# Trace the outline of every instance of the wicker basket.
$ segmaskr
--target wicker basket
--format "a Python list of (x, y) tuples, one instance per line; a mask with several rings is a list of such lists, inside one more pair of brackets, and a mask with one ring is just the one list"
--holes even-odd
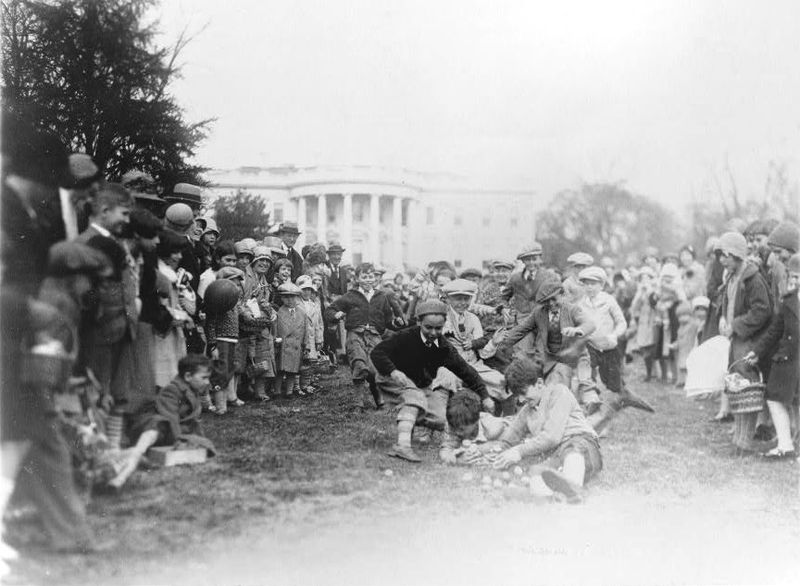
[[(760, 380), (756, 382), (750, 380), (738, 373), (734, 372), (725, 376), (725, 392), (729, 398), (729, 403), (731, 414), (737, 414), (756, 413), (762, 411), (765, 405), (765, 384)], [(763, 378), (759, 372), (759, 379)]]

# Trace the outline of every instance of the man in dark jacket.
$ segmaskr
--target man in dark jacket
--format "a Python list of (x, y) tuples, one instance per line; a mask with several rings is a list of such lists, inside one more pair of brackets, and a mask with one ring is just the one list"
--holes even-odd
[(292, 264), (292, 273), (291, 278), (293, 283), (303, 272), (303, 257), (294, 247), (295, 244), (300, 234), (299, 228), (295, 222), (284, 222), (278, 229), (277, 234), (283, 242), (286, 252), (286, 257)]
[(425, 301), (417, 306), (416, 315), (419, 325), (405, 330), (380, 343), (372, 350), (371, 357), (377, 371), (377, 384), (387, 401), (400, 407), (397, 415), (398, 441), (387, 454), (411, 462), (421, 462), (420, 458), (411, 447), (411, 437), (414, 426), (418, 424), (434, 429), (443, 430), (447, 393), (440, 393), (442, 400), (433, 401), (436, 388), (437, 371), (444, 367), (454, 374), (481, 397), (484, 409), (490, 412), (494, 410), (494, 405), (480, 376), (459, 354), (457, 350), (442, 335), (447, 313), (447, 305), (439, 301)]

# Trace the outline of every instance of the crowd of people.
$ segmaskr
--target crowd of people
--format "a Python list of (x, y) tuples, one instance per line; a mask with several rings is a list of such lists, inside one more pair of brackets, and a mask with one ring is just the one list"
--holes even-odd
[[(204, 211), (200, 187), (179, 182), (162, 199), (139, 189), (143, 174), (130, 174), (120, 183), (109, 183), (87, 155), (68, 155), (56, 140), (8, 120), (3, 132), (2, 271), (3, 510), (16, 486), (38, 506), (53, 548), (69, 552), (103, 549), (91, 536), (73, 466), (86, 466), (86, 483), (119, 491), (155, 446), (196, 446), (213, 455), (217, 448), (203, 433), (201, 417), (221, 417), (242, 405), (314, 396), (333, 369), (346, 364), (352, 379), (353, 409), (391, 411), (398, 437), (387, 455), (411, 462), (422, 461), (413, 444), (428, 443), (439, 433), (441, 462), (505, 468), (531, 464), (531, 491), (581, 501), (585, 483), (603, 467), (599, 439), (621, 409), (656, 410), (632, 388), (630, 362), (642, 359), (646, 378), (680, 386), (685, 383), (687, 355), (699, 344), (719, 334), (730, 340), (730, 367), (766, 382), (766, 408), (756, 413), (732, 414), (724, 395), (715, 421), (735, 420), (734, 442), (739, 449), (755, 449), (757, 440), (778, 440), (763, 456), (774, 460), (793, 457), (798, 436), (798, 295), (800, 231), (792, 221), (731, 221), (728, 231), (708, 241), (703, 262), (690, 245), (673, 254), (647, 248), (638, 263), (623, 267), (614, 260), (576, 251), (563, 266), (545, 266), (546, 252), (538, 242), (522, 248), (514, 259), (487, 260), (482, 267), (458, 270), (448, 261), (435, 261), (420, 269), (388, 271), (374, 263), (342, 264), (345, 249), (337, 243), (315, 243), (296, 250), (297, 224), (277, 223), (266, 238), (231, 240)], [(64, 423), (63, 411), (76, 415), (71, 426)], [(70, 432), (80, 439), (66, 447)], [(78, 397), (77, 407), (63, 397)]]

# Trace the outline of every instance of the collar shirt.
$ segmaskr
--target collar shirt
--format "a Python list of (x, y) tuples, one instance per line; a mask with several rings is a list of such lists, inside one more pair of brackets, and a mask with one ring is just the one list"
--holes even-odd
[(113, 237), (110, 231), (96, 223), (92, 222), (91, 221), (90, 226), (93, 228), (101, 235), (105, 237)]
[(358, 291), (368, 300), (366, 301), (370, 302), (375, 293), (376, 290), (374, 288), (372, 289), (368, 292), (362, 288), (360, 287), (359, 286)]
[(435, 338), (432, 343), (428, 341), (425, 336), (422, 332), (422, 330), (420, 330), (420, 337), (424, 345), (429, 348), (434, 346), (438, 348), (439, 346), (439, 342), (438, 338)]

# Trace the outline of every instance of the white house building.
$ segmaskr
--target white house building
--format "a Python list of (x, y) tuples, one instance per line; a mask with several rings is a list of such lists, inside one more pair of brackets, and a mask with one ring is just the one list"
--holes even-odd
[(532, 191), (481, 188), (470, 184), (466, 179), (451, 175), (423, 173), (404, 169), (361, 166), (332, 166), (302, 167), (286, 166), (282, 167), (242, 167), (230, 170), (216, 170), (206, 173), (211, 184), (206, 193), (209, 198), (230, 195), (242, 190), (266, 198), (273, 222), (296, 221), (301, 232), (297, 247), (319, 241), (326, 243), (338, 242), (346, 249), (344, 262), (372, 261), (397, 271), (409, 266), (419, 267), (432, 260), (449, 260), (461, 268), (479, 267), (490, 258), (513, 260), (520, 249), (535, 238), (534, 214), (537, 208), (537, 195)]

